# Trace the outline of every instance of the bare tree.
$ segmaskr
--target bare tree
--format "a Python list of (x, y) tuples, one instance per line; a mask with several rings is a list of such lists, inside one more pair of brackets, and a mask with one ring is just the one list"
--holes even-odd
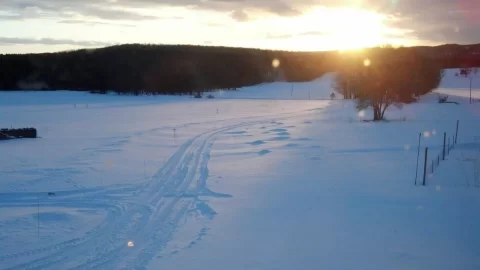
[(390, 75), (386, 74), (384, 65), (378, 64), (366, 67), (359, 80), (358, 85), (359, 90), (356, 97), (357, 99), (357, 110), (363, 110), (372, 107), (374, 115), (373, 121), (383, 120), (386, 111), (392, 104), (400, 108), (402, 104), (400, 96), (400, 89), (403, 89), (405, 82), (399, 78), (406, 78), (399, 73)]
[(338, 93), (342, 94), (344, 99), (352, 99), (356, 98), (356, 93), (358, 92), (357, 90), (356, 75), (354, 71), (348, 71), (346, 72), (340, 72), (336, 77), (334, 82), (333, 87)]
[(441, 69), (434, 64), (429, 62), (420, 67), (419, 63), (428, 61), (421, 58), (413, 51), (406, 49), (399, 49), (387, 51), (386, 48), (368, 58), (368, 64), (363, 64), (355, 69), (353, 73), (349, 72), (353, 81), (354, 96), (357, 100), (357, 109), (361, 110), (372, 107), (374, 115), (373, 121), (383, 120), (387, 109), (392, 106), (402, 107), (403, 103), (408, 103), (416, 101), (413, 97), (419, 94), (426, 94), (438, 86), (442, 75)]
[(339, 93), (343, 95), (344, 99), (354, 99), (357, 97), (358, 89), (358, 84), (360, 77), (360, 73), (363, 69), (362, 61), (360, 57), (356, 56), (349, 55), (342, 59), (341, 67), (337, 75), (333, 84), (333, 88)]

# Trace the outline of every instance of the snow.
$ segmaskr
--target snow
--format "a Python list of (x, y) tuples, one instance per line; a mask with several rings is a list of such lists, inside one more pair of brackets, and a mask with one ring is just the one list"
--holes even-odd
[[(310, 82), (295, 83), (283, 82), (266, 83), (264, 84), (248, 87), (241, 88), (236, 91), (223, 91), (212, 93), (216, 98), (231, 99), (260, 99), (279, 100), (277, 99), (286, 100), (308, 100), (321, 99), (330, 100), (330, 94), (335, 91), (332, 88), (335, 73), (327, 73), (317, 79)], [(342, 94), (336, 93), (337, 98)]]
[[(439, 88), (452, 89), (469, 89), (470, 87), (470, 82), (469, 78), (465, 78), (457, 74), (461, 74), (459, 69), (448, 69), (444, 71), (444, 76), (439, 86)], [(476, 73), (472, 73), (470, 76), (472, 79), (472, 88), (475, 89), (480, 89), (480, 72)]]
[[(0, 93), (0, 127), (36, 126), (41, 138), (0, 141), (0, 269), (328, 269), (480, 269), (479, 198), (480, 106), (459, 95), (451, 94), (450, 99), (461, 104), (437, 104), (435, 93), (423, 97), (418, 103), (387, 111), (389, 122), (375, 123), (361, 121), (370, 118), (372, 112), (357, 113), (351, 101), (329, 100), (334, 73), (314, 81), (294, 84), (280, 82), (243, 88), (236, 91), (220, 93), (212, 100), (183, 97), (148, 97), (102, 96), (76, 92), (22, 92)], [(428, 175), (426, 186), (414, 185), (419, 133), (422, 137), (418, 184), (423, 176), (423, 148), (429, 146), (429, 162), (442, 152), (443, 132), (455, 134), (456, 120), (460, 120), (459, 142), (434, 173)], [(439, 90), (456, 94), (461, 86), (449, 81), (457, 78), (446, 76)]]
[[(436, 91), (437, 93), (451, 96), (455, 96), (470, 97), (470, 79), (460, 76), (455, 76), (460, 73), (460, 69), (450, 69), (444, 71), (444, 77), (437, 90)], [(480, 100), (480, 71), (479, 73), (470, 75), (471, 80), (472, 84), (472, 97)]]

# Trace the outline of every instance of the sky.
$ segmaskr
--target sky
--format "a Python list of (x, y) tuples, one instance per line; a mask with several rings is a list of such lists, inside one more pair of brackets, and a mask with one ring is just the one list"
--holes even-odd
[(11, 53), (51, 52), (84, 48), (93, 48), (128, 43), (212, 45), (302, 51), (342, 50), (376, 46), (384, 44), (409, 46), (420, 45), (438, 45), (447, 43), (470, 44), (480, 42), (480, 0), (81, 0), (0, 0), (0, 54)]

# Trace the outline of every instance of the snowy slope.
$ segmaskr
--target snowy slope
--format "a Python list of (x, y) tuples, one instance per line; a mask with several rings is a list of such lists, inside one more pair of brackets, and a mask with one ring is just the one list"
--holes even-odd
[[(278, 99), (293, 100), (326, 99), (330, 99), (330, 95), (333, 91), (332, 86), (334, 81), (335, 73), (327, 73), (317, 79), (309, 82), (296, 83), (280, 82), (269, 83), (248, 87), (239, 88), (237, 91), (224, 91), (212, 94), (218, 98), (232, 98), (263, 99)], [(341, 95), (337, 93), (336, 94), (338, 98)]]
[[(391, 122), (379, 123), (363, 122), (371, 112), (356, 112), (353, 102), (341, 100), (327, 101), (305, 99), (327, 98), (331, 91), (333, 73), (314, 81), (294, 85), (293, 95), (289, 83), (272, 83), (226, 92), (212, 100), (198, 100), (185, 97), (136, 97), (102, 96), (70, 92), (32, 92), (0, 93), (0, 127), (36, 126), (41, 139), (0, 141), (0, 269), (317, 269), (479, 269), (480, 237), (477, 232), (480, 225), (477, 167), (480, 132), (480, 112), (478, 104), (469, 105), (464, 97), (451, 96), (461, 104), (436, 104), (436, 93), (422, 98), (419, 103), (388, 111), (387, 117)], [(418, 138), (422, 134), (422, 147), (429, 146), (432, 157), (441, 153), (442, 133), (454, 134), (456, 120), (460, 120), (459, 144), (434, 174), (429, 174), (426, 187), (414, 186)], [(55, 192), (56, 196), (48, 196), (46, 192)]]
[[(470, 87), (470, 83), (469, 79), (458, 75), (456, 75), (460, 73), (460, 69), (448, 69), (444, 71), (444, 76), (438, 88), (447, 89), (469, 89)], [(471, 76), (473, 80), (472, 81), (472, 88), (475, 89), (480, 89), (480, 71), (476, 74), (472, 74)]]
[[(470, 80), (467, 78), (459, 76), (455, 76), (461, 71), (458, 69), (447, 69), (438, 88), (435, 92), (438, 93), (451, 96), (455, 96), (470, 97)], [(480, 99), (480, 70), (479, 73), (471, 75), (472, 81), (472, 97)]]

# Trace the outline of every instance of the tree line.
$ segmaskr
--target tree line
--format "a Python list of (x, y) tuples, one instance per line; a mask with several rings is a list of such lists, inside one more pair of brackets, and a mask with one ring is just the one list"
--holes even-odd
[[(220, 47), (169, 45), (152, 45), (130, 44), (97, 49), (41, 54), (9, 55), (0, 55), (0, 90), (66, 90), (93, 91), (101, 93), (108, 91), (114, 91), (120, 94), (190, 94), (221, 89), (232, 89), (267, 82), (282, 80), (294, 82), (311, 80), (325, 73), (324, 62), (328, 54), (300, 52), (272, 51), (266, 50)], [(272, 65), (273, 60), (278, 60), (280, 64), (277, 68)]]

